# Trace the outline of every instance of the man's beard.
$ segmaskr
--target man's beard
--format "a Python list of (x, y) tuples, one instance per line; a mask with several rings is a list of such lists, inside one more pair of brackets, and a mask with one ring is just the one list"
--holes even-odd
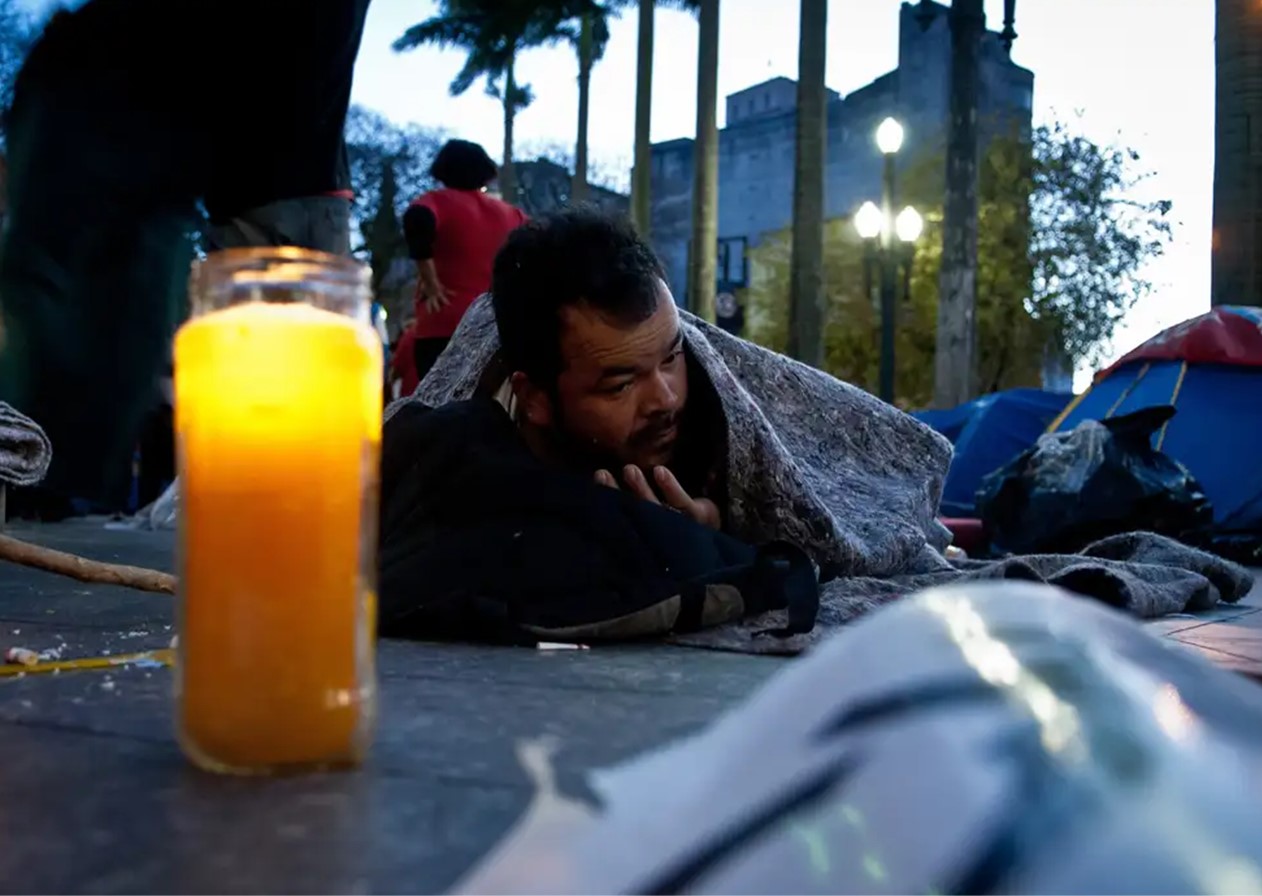
[(651, 420), (631, 435), (626, 444), (624, 453), (611, 449), (590, 438), (575, 435), (566, 424), (566, 417), (559, 411), (559, 406), (555, 406), (553, 425), (543, 431), (550, 450), (564, 466), (586, 474), (593, 474), (602, 469), (618, 475), (624, 466), (634, 463), (633, 458), (642, 456), (654, 447), (659, 438), (674, 427), (678, 427), (681, 415), (677, 413), (665, 414)]

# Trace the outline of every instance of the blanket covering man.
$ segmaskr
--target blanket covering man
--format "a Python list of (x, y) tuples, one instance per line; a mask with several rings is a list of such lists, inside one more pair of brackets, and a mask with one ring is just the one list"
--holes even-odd
[[(749, 652), (798, 652), (832, 628), (900, 596), (928, 586), (969, 578), (1014, 578), (1050, 582), (1145, 617), (1209, 608), (1221, 601), (1237, 601), (1251, 590), (1251, 575), (1240, 566), (1147, 532), (1102, 540), (1074, 556), (1053, 555), (989, 561), (948, 562), (942, 554), (950, 535), (935, 517), (951, 455), (950, 443), (930, 428), (850, 384), (731, 335), (683, 311), (680, 323), (691, 355), (720, 398), (726, 433), (726, 485), (725, 532), (750, 545), (786, 543), (802, 549), (817, 567), (823, 590), (816, 629), (783, 638), (754, 638), (755, 633), (785, 626), (783, 609), (697, 631), (671, 634), (680, 643)], [(497, 362), (498, 334), (490, 295), (481, 297), (468, 311), (448, 348), (414, 394), (388, 407), (386, 421), (419, 405), (435, 408), (485, 395)], [(393, 536), (383, 529), (383, 551)]]

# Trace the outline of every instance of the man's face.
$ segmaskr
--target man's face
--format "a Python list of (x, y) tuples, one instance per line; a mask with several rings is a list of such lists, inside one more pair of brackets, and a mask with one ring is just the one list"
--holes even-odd
[[(645, 469), (670, 464), (679, 432), (679, 422), (687, 400), (687, 371), (680, 323), (673, 299), (665, 285), (660, 285), (656, 311), (643, 322), (627, 325), (582, 305), (561, 310), (560, 348), (563, 367), (548, 409), (546, 424), (570, 451), (596, 464), (633, 464)], [(540, 415), (528, 412), (531, 422), (540, 423)]]

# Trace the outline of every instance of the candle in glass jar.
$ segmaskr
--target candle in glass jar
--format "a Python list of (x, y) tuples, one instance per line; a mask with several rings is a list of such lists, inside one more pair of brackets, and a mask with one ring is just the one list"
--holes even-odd
[(373, 705), (373, 651), (376, 485), (382, 416), (380, 343), (366, 326), (340, 314), (303, 304), (255, 302), (228, 306), (190, 321), (178, 333), (175, 348), (176, 424), (180, 456), (181, 524), (178, 719), (181, 742), (194, 761), (207, 768), (230, 771), (259, 771), (291, 766), (348, 764), (358, 761), (367, 745)]

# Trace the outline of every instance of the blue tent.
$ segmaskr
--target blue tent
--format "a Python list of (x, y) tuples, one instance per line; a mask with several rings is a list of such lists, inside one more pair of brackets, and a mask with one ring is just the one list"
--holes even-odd
[(975, 513), (975, 496), (982, 479), (1007, 463), (1033, 444), (1072, 398), (1071, 394), (1021, 388), (991, 394), (947, 411), (919, 411), (913, 415), (952, 440), (955, 452), (945, 485), (940, 512), (945, 517), (973, 517)]
[(912, 412), (912, 416), (929, 426), (950, 440), (954, 444), (962, 431), (981, 408), (988, 406), (993, 401), (994, 395), (987, 395), (956, 407), (944, 410), (929, 409)]

